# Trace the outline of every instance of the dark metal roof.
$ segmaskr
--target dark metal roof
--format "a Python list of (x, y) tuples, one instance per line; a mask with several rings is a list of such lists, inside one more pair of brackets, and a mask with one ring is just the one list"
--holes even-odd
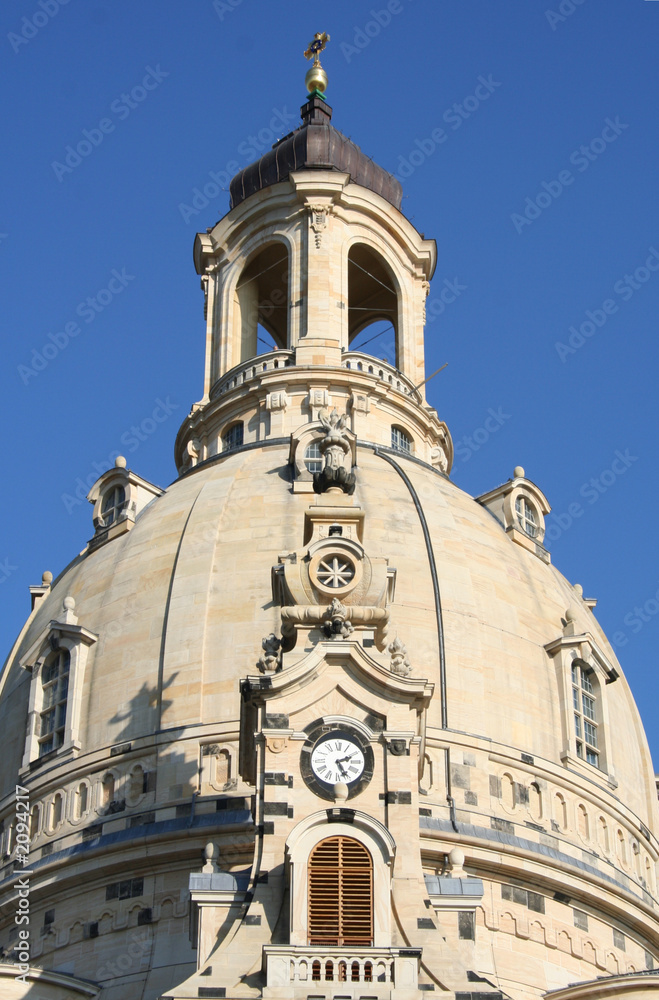
[(352, 181), (380, 195), (400, 210), (403, 188), (395, 177), (376, 164), (360, 150), (358, 146), (331, 125), (332, 109), (319, 97), (313, 95), (301, 109), (302, 125), (296, 130), (277, 142), (272, 149), (257, 161), (247, 166), (232, 179), (230, 186), (231, 209), (256, 192), (286, 179), (292, 171), (307, 169), (329, 169), (349, 173)]

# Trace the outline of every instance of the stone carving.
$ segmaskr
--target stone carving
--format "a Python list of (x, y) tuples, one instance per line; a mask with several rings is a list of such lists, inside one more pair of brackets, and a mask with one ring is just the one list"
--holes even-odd
[(285, 410), (289, 402), (289, 398), (285, 390), (279, 390), (267, 394), (266, 399), (266, 407), (267, 411)]
[(257, 662), (257, 664), (262, 673), (274, 673), (281, 669), (281, 653), (282, 641), (273, 633), (263, 638), (262, 645), (263, 653)]
[(328, 205), (309, 205), (311, 227), (314, 233), (315, 249), (320, 249), (322, 242), (322, 235), (327, 226), (328, 209)]
[(184, 469), (192, 468), (198, 464), (201, 448), (201, 444), (198, 438), (194, 437), (188, 442), (184, 451), (185, 457)]
[(435, 446), (431, 452), (431, 463), (433, 467), (438, 469), (442, 473), (447, 474), (448, 470), (448, 458), (444, 449), (440, 446)]
[(342, 604), (338, 598), (334, 598), (325, 612), (324, 617), (326, 620), (323, 625), (323, 631), (328, 638), (346, 638), (354, 631), (354, 627), (348, 619), (348, 609)]
[(397, 635), (396, 637), (387, 647), (391, 657), (390, 669), (392, 673), (405, 677), (409, 675), (411, 671), (411, 665), (406, 655), (407, 651), (405, 646)]
[(355, 479), (354, 474), (346, 469), (345, 459), (350, 451), (350, 444), (345, 429), (346, 416), (337, 413), (335, 408), (329, 416), (325, 413), (319, 414), (319, 419), (325, 431), (325, 435), (319, 442), (319, 449), (324, 461), (324, 466), (321, 472), (314, 474), (314, 492), (320, 494), (333, 490), (340, 490), (349, 495), (353, 494), (355, 487)]

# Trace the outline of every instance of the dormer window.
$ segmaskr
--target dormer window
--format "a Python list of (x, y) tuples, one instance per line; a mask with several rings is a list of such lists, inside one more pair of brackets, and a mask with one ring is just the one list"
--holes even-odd
[(42, 708), (40, 714), (40, 720), (38, 741), (40, 757), (63, 745), (66, 723), (70, 662), (70, 655), (68, 649), (60, 649), (47, 658), (42, 669)]
[(103, 498), (101, 514), (104, 527), (108, 527), (118, 520), (125, 506), (125, 488), (119, 484), (109, 488)]
[(244, 426), (242, 422), (237, 422), (230, 426), (226, 432), (222, 436), (222, 452), (228, 452), (237, 449), (243, 445)]
[(410, 438), (400, 427), (392, 426), (391, 431), (391, 445), (392, 449), (409, 454), (412, 454), (412, 443)]
[(536, 538), (539, 532), (537, 515), (533, 506), (524, 495), (519, 495), (515, 501), (515, 508), (518, 522), (523, 531), (532, 538)]
[(29, 715), (22, 769), (38, 766), (38, 762), (54, 756), (75, 756), (80, 748), (79, 735), (83, 680), (89, 650), (98, 639), (93, 632), (78, 624), (73, 596), (68, 595), (64, 599), (59, 619), (51, 621), (20, 660), (20, 666), (30, 674)]
[(117, 455), (114, 468), (107, 471), (98, 479), (87, 496), (88, 501), (94, 504), (93, 521), (96, 534), (90, 539), (88, 549), (90, 553), (100, 546), (131, 530), (140, 511), (155, 498), (161, 495), (163, 491), (126, 468), (126, 458)]
[(551, 509), (546, 498), (536, 485), (526, 478), (524, 469), (518, 465), (514, 470), (512, 478), (484, 495), (477, 497), (476, 501), (486, 508), (502, 526), (512, 541), (531, 552), (545, 562), (550, 562), (550, 556), (543, 544), (545, 533), (545, 517)]

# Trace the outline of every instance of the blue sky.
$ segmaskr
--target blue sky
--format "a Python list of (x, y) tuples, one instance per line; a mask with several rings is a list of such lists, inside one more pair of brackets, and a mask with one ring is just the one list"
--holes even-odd
[[(305, 94), (303, 50), (318, 29), (333, 36), (324, 58), (335, 125), (404, 182), (403, 210), (417, 228), (438, 242), (438, 264), (428, 305), (427, 371), (449, 364), (429, 385), (429, 397), (455, 438), (454, 482), (476, 496), (508, 478), (519, 463), (550, 500), (549, 545), (556, 567), (599, 601), (596, 614), (615, 645), (640, 707), (655, 758), (659, 762), (656, 644), (659, 639), (657, 526), (649, 500), (658, 493), (656, 316), (659, 310), (659, 207), (656, 199), (659, 1), (391, 0), (387, 3), (230, 0), (158, 1), (7, 0), (0, 11), (0, 75), (5, 96), (0, 251), (4, 361), (1, 375), (5, 433), (4, 482), (0, 503), (0, 647), (8, 651), (29, 609), (29, 588), (47, 568), (57, 575), (91, 536), (91, 506), (79, 499), (113, 452), (122, 451), (135, 472), (164, 487), (174, 478), (173, 443), (179, 424), (202, 391), (204, 335), (201, 294), (192, 263), (192, 239), (229, 210), (222, 179), (295, 126)], [(167, 418), (156, 424), (150, 415), (164, 401)], [(491, 410), (500, 415), (495, 432), (485, 428)]]

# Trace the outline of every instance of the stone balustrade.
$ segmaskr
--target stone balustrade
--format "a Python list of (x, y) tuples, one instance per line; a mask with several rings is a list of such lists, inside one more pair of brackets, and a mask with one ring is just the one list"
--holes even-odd
[(264, 961), (266, 969), (266, 984), (264, 998), (292, 998), (300, 1000), (310, 995), (331, 997), (340, 995), (343, 1000), (354, 1000), (365, 995), (378, 1000), (415, 1000), (418, 995), (418, 973), (421, 950), (408, 948), (297, 947), (296, 946), (264, 946)]

